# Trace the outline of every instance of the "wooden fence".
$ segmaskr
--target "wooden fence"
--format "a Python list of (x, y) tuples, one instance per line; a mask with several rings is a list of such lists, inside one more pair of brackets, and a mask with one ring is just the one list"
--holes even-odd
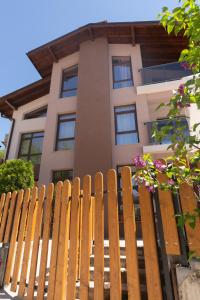
[[(140, 261), (137, 242), (131, 172), (130, 167), (123, 167), (122, 172), (122, 191), (124, 226), (125, 254), (125, 265), (126, 279), (124, 285), (122, 269), (122, 253), (119, 232), (117, 180), (115, 170), (109, 170), (106, 179), (101, 173), (97, 173), (94, 179), (94, 188), (91, 184), (91, 176), (85, 176), (80, 189), (80, 178), (75, 178), (71, 184), (67, 179), (64, 183), (58, 182), (55, 187), (51, 182), (47, 188), (43, 186), (11, 193), (3, 194), (0, 201), (0, 242), (9, 244), (9, 249), (4, 280), (4, 285), (10, 285), (10, 290), (17, 293), (19, 297), (29, 299), (46, 299), (50, 300), (67, 299), (86, 299), (109, 299), (113, 300), (124, 299), (148, 299), (142, 296), (142, 289), (140, 269)], [(158, 251), (159, 247), (158, 237), (156, 232), (155, 211), (153, 204), (155, 200), (145, 187), (139, 186), (139, 199), (142, 230), (144, 265), (144, 283), (149, 300), (159, 300), (164, 299), (164, 295)], [(162, 221), (166, 252), (167, 256), (181, 256), (180, 241), (176, 223), (172, 196), (170, 191), (159, 191), (159, 199)], [(180, 202), (184, 212), (192, 212), (196, 205), (193, 189), (184, 183), (180, 190)], [(187, 240), (190, 249), (200, 255), (200, 224), (198, 220), (194, 230), (186, 225)], [(105, 227), (104, 216), (105, 209), (108, 216), (109, 250), (107, 254), (105, 247), (104, 232)], [(104, 266), (106, 254), (109, 260), (109, 284), (105, 285), (105, 271)], [(90, 271), (93, 258), (93, 279)], [(93, 294), (89, 293), (93, 287)], [(165, 177), (159, 178), (164, 181)]]

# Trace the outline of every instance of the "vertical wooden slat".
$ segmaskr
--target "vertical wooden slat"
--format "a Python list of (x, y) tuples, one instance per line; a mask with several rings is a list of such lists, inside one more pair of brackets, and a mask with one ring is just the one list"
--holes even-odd
[(9, 191), (6, 196), (4, 207), (2, 219), (0, 229), (0, 242), (3, 242), (4, 233), (7, 219), (9, 207), (10, 202), (11, 194)]
[(138, 267), (137, 252), (136, 229), (135, 220), (135, 216), (133, 202), (132, 180), (131, 169), (128, 167), (123, 167), (121, 172), (122, 180), (122, 189), (123, 205), (124, 225), (125, 243), (126, 247), (125, 252), (126, 250), (126, 262), (127, 274), (128, 296), (129, 300), (141, 300), (140, 291), (139, 272)]
[(58, 182), (56, 185), (55, 205), (54, 206), (54, 216), (53, 225), (52, 240), (51, 255), (50, 264), (49, 277), (48, 288), (48, 292), (47, 299), (49, 300), (53, 300), (54, 298), (54, 293), (56, 274), (56, 269), (58, 250), (59, 234), (60, 214), (61, 204), (61, 200), (62, 186), (63, 186), (62, 182)]
[(81, 250), (82, 244), (81, 246), (82, 234), (82, 219), (83, 203), (83, 190), (81, 190), (80, 193), (80, 200), (79, 211), (78, 213), (79, 217), (78, 234), (78, 244), (77, 253), (78, 257), (77, 270), (77, 279), (75, 280), (79, 280), (80, 278), (81, 259)]
[(22, 190), (20, 190), (18, 194), (17, 201), (17, 203), (15, 213), (13, 227), (9, 248), (8, 258), (7, 261), (6, 270), (5, 274), (4, 281), (5, 284), (9, 284), (10, 280), (11, 272), (13, 264), (15, 250), (16, 246), (16, 242), (18, 231), (19, 222), (20, 218), (22, 202), (23, 201), (24, 191)]
[(37, 210), (36, 205), (36, 200), (38, 196), (38, 188), (36, 187), (35, 186), (32, 190), (30, 203), (29, 206), (27, 222), (27, 228), (26, 232), (24, 250), (22, 263), (20, 280), (19, 287), (18, 295), (23, 298), (25, 291), (27, 274), (29, 257), (30, 256), (31, 242), (32, 232), (34, 232), (34, 226), (33, 221), (34, 211)]
[(102, 173), (97, 173), (95, 177), (95, 215), (94, 234), (95, 238), (94, 255), (94, 299), (97, 300), (103, 300), (104, 298), (104, 208), (103, 187), (103, 177)]
[[(159, 190), (158, 192), (162, 219), (164, 235), (166, 247), (166, 251), (168, 255), (179, 255), (181, 254), (180, 249), (178, 233), (175, 215), (173, 204), (173, 201), (171, 191), (167, 191)], [(157, 177), (158, 177), (158, 179), (161, 183), (167, 181), (167, 178), (165, 174), (164, 174), (159, 173)]]
[(34, 296), (34, 288), (35, 284), (36, 272), (38, 256), (39, 245), (41, 232), (41, 228), (43, 211), (43, 207), (45, 192), (45, 186), (41, 186), (40, 188), (39, 195), (37, 213), (37, 221), (35, 225), (35, 229), (33, 245), (32, 251), (31, 264), (29, 277), (28, 284), (27, 295), (27, 299), (32, 300)]
[(78, 258), (77, 256), (78, 238), (78, 228), (79, 210), (80, 190), (80, 179), (76, 177), (73, 181), (72, 195), (71, 214), (70, 235), (70, 239), (69, 260), (68, 274), (67, 281), (67, 299), (75, 300), (76, 284), (77, 261)]
[(0, 226), (1, 228), (1, 223), (2, 219), (4, 206), (6, 197), (6, 195), (4, 192), (1, 196), (0, 203)]
[(70, 207), (70, 203), (69, 199), (71, 195), (71, 186), (70, 181), (66, 180), (63, 185), (61, 200), (61, 215), (60, 219), (59, 238), (58, 251), (57, 258), (56, 279), (55, 283), (54, 300), (61, 299), (66, 299), (66, 291), (67, 277), (68, 255), (69, 232)]
[(43, 234), (42, 245), (41, 257), (39, 273), (38, 285), (37, 298), (39, 300), (43, 300), (44, 298), (44, 292), (45, 282), (46, 272), (47, 258), (48, 252), (50, 227), (51, 215), (52, 201), (54, 188), (54, 184), (50, 183), (48, 187), (47, 193), (47, 197), (45, 203), (44, 222)]
[(21, 220), (19, 230), (18, 240), (16, 253), (14, 265), (13, 273), (12, 277), (11, 290), (15, 292), (17, 287), (17, 283), (18, 279), (20, 266), (21, 264), (23, 241), (24, 241), (24, 237), (26, 222), (28, 210), (29, 201), (30, 197), (30, 189), (26, 189), (24, 197), (22, 212)]
[(4, 240), (3, 242), (5, 243), (9, 242), (11, 233), (11, 229), (13, 221), (14, 212), (16, 203), (17, 192), (15, 190), (12, 194), (10, 202), (9, 212), (8, 215), (6, 227), (5, 231)]
[(81, 240), (81, 255), (80, 282), (80, 299), (83, 300), (88, 300), (89, 281), (89, 277), (90, 255), (90, 248), (89, 227), (89, 214), (90, 210), (91, 194), (91, 177), (89, 176), (85, 176), (83, 180), (83, 191), (82, 212), (82, 226), (81, 233), (82, 231)]
[(150, 195), (146, 188), (147, 187), (139, 186), (139, 199), (141, 216), (142, 232), (144, 247), (145, 266), (146, 272), (146, 276), (148, 296), (148, 300), (163, 300), (162, 295), (160, 277), (157, 248), (156, 243), (156, 236), (154, 222), (153, 208)]
[[(198, 208), (197, 207), (197, 203), (194, 192), (193, 188), (186, 183), (183, 183), (180, 188), (180, 199), (183, 213), (187, 213), (194, 214), (194, 209)], [(197, 217), (195, 228), (191, 228), (187, 221), (185, 225), (185, 226), (188, 242), (189, 247), (190, 251), (194, 251), (196, 256), (200, 256), (200, 219), (198, 218)]]
[(117, 188), (116, 171), (114, 170), (109, 170), (108, 173), (108, 179), (107, 177), (108, 183), (108, 221), (109, 243), (110, 265), (110, 299), (112, 300), (116, 300), (121, 299), (121, 278), (120, 259), (119, 236), (119, 232), (118, 209)]

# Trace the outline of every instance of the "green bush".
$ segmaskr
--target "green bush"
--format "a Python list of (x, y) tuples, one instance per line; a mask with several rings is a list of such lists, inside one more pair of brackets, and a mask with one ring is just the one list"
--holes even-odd
[(17, 191), (21, 189), (29, 188), (33, 187), (34, 183), (34, 177), (33, 166), (31, 162), (24, 161), (19, 159), (15, 159), (13, 160), (9, 160), (4, 163), (0, 166), (0, 194), (10, 192)]

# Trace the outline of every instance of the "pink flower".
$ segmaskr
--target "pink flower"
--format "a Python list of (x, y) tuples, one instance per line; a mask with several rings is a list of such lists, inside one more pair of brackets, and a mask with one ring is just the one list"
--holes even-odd
[(166, 169), (166, 165), (164, 164), (159, 160), (155, 160), (154, 163), (155, 168), (161, 172), (165, 171)]
[(169, 185), (174, 185), (175, 183), (176, 182), (172, 179), (169, 179), (168, 182)]
[(185, 87), (184, 84), (181, 84), (178, 89), (179, 94), (182, 96), (186, 93), (184, 91)]
[(147, 188), (149, 192), (154, 192), (154, 186), (148, 186)]
[(134, 165), (138, 168), (144, 168), (146, 165), (146, 163), (140, 156), (136, 156), (133, 160)]
[(190, 66), (188, 62), (183, 62), (180, 64), (185, 70), (189, 70), (190, 68)]

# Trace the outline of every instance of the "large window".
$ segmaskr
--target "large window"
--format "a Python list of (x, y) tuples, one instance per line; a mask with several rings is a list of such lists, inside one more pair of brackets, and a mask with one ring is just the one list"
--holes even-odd
[(56, 150), (69, 150), (74, 148), (75, 134), (75, 128), (76, 114), (66, 114), (64, 115), (59, 115), (58, 118), (57, 136), (56, 143)]
[(120, 88), (133, 86), (132, 65), (131, 67), (131, 57), (112, 57), (113, 78), (113, 89)]
[(62, 80), (61, 92), (60, 96), (61, 98), (74, 96), (77, 95), (78, 76), (78, 65), (77, 65), (63, 71)]
[(117, 145), (120, 144), (135, 144), (139, 142), (138, 133), (137, 122), (136, 113), (136, 109), (135, 105), (127, 105), (129, 106), (125, 106), (115, 107), (115, 140)]
[(73, 178), (73, 170), (69, 169), (71, 170), (59, 170), (53, 171), (53, 174), (52, 179), (53, 183), (57, 183), (59, 181), (63, 181), (67, 179), (71, 181)]
[(44, 136), (44, 132), (40, 132), (26, 133), (22, 134), (21, 139), (19, 151), (18, 158), (28, 161), (30, 160), (33, 163), (34, 167), (35, 175), (35, 179), (38, 180), (40, 164), (41, 159), (43, 142)]

